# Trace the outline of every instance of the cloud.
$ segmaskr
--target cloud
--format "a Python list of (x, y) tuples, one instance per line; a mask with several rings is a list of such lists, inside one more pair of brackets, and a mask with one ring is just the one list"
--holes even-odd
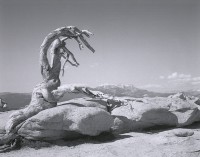
[(193, 76), (190, 74), (184, 74), (176, 72), (171, 73), (170, 75), (166, 76), (160, 76), (158, 77), (162, 80), (161, 85), (163, 85), (163, 88), (174, 90), (181, 90), (196, 89), (200, 87), (200, 76)]
[(194, 81), (200, 81), (200, 77), (195, 77), (191, 79)]
[(179, 74), (176, 72), (173, 73), (167, 76), (168, 79), (190, 79), (191, 77), (191, 75), (189, 74)]
[(171, 79), (177, 78), (178, 74), (179, 73), (175, 72), (171, 74), (166, 78)]
[(200, 80), (200, 76), (196, 77), (192, 77), (191, 74), (180, 74), (176, 72), (175, 72), (171, 74), (167, 77), (170, 81), (171, 81), (179, 83), (187, 83), (185, 82), (190, 83), (194, 85), (195, 84), (199, 84)]
[(191, 78), (191, 75), (190, 74), (186, 75), (188, 74), (179, 74), (178, 77), (183, 79), (190, 78)]

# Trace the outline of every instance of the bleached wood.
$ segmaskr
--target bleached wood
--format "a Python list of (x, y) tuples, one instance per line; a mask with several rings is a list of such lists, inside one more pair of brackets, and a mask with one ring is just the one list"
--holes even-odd
[[(64, 94), (65, 92), (61, 94), (57, 94), (55, 92), (60, 85), (60, 79), (59, 77), (61, 69), (61, 59), (63, 55), (60, 50), (64, 49), (69, 58), (70, 55), (77, 66), (79, 64), (76, 60), (72, 52), (69, 51), (63, 44), (64, 40), (69, 39), (74, 39), (78, 42), (79, 46), (82, 45), (78, 38), (80, 37), (81, 41), (84, 41), (83, 43), (91, 50), (94, 51), (88, 43), (83, 40), (82, 33), (77, 27), (71, 26), (66, 27), (61, 27), (55, 30), (46, 36), (40, 48), (40, 59), (41, 73), (43, 78), (43, 82), (38, 84), (33, 90), (30, 104), (24, 108), (13, 113), (10, 117), (6, 125), (5, 130), (6, 128), (6, 133), (4, 137), (0, 139), (0, 145), (6, 144), (15, 139), (16, 139), (18, 130), (24, 122), (27, 119), (35, 115), (41, 111), (49, 108), (56, 107), (59, 100)], [(50, 65), (47, 55), (49, 51), (51, 45), (52, 61)], [(70, 61), (67, 61), (72, 65), (75, 64)], [(88, 34), (87, 30), (82, 32), (87, 34)], [(64, 38), (63, 42), (60, 37)]]

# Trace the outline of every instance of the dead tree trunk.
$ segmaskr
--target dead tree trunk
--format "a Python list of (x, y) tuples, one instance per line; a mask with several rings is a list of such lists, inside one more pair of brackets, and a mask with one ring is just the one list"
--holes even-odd
[[(0, 144), (5, 144), (14, 139), (15, 139), (17, 132), (20, 127), (25, 121), (27, 119), (35, 115), (41, 111), (49, 108), (56, 107), (57, 105), (58, 100), (62, 97), (64, 93), (60, 94), (61, 93), (57, 94), (55, 92), (60, 85), (60, 81), (59, 77), (61, 69), (61, 58), (62, 56), (59, 49), (63, 48), (63, 44), (59, 38), (60, 37), (66, 37), (70, 39), (75, 39), (80, 45), (79, 37), (88, 48), (94, 52), (94, 49), (87, 43), (82, 34), (84, 34), (88, 37), (90, 33), (91, 32), (85, 31), (81, 31), (75, 27), (71, 26), (68, 27), (65, 27), (59, 28), (55, 30), (51, 33), (47, 35), (42, 44), (40, 50), (40, 57), (41, 73), (43, 78), (43, 82), (37, 85), (36, 86), (33, 91), (31, 100), (30, 104), (23, 109), (17, 111), (12, 114), (9, 119), (7, 123), (5, 128), (6, 130), (6, 135), (1, 139), (0, 140)], [(51, 67), (50, 65), (47, 56), (48, 51), (50, 46), (52, 46), (53, 56), (53, 63)]]

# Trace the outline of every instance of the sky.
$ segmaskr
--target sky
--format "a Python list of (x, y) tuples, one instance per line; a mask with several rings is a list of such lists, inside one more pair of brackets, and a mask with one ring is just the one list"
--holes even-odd
[(99, 1), (95, 0), (59, 0), (55, 1), (51, 0), (0, 0), (0, 92), (31, 92), (36, 84), (40, 83), (42, 79), (40, 72), (39, 59), (40, 46), (46, 35), (58, 27), (74, 25), (81, 29), (87, 29), (95, 34), (88, 41), (96, 51), (94, 54), (86, 48), (80, 51), (75, 41), (68, 41), (67, 46), (74, 54), (77, 60), (80, 64), (79, 68), (67, 65), (64, 77), (61, 76), (62, 84), (83, 84), (91, 86), (95, 86), (103, 84), (132, 84), (139, 88), (162, 92), (180, 90), (187, 90), (191, 89), (200, 90), (200, 71), (199, 67), (200, 59), (200, 0), (103, 0)]

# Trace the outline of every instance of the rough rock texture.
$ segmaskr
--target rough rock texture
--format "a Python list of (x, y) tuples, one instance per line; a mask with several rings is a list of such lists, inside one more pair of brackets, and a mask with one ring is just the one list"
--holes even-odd
[(194, 131), (186, 129), (174, 129), (173, 132), (174, 135), (178, 137), (185, 137), (192, 136), (194, 133)]
[(181, 93), (177, 93), (173, 95), (167, 96), (170, 98), (179, 98), (183, 100), (188, 100), (186, 99), (190, 97), (186, 97), (186, 95), (180, 92)]
[[(183, 131), (188, 132), (194, 132), (193, 136), (183, 137), (178, 137), (172, 133), (180, 129), (175, 129), (164, 131), (157, 132), (143, 133), (134, 132), (118, 135), (114, 138), (106, 141), (106, 142), (99, 141), (94, 139), (79, 139), (71, 141), (59, 141), (56, 145), (52, 145), (51, 147), (44, 146), (41, 148), (39, 142), (38, 144), (39, 149), (32, 148), (28, 147), (24, 147), (23, 149), (2, 154), (3, 157), (48, 157), (109, 157), (200, 157), (200, 144), (199, 140), (200, 134), (200, 130), (198, 126), (198, 129), (188, 129)], [(100, 137), (103, 139), (106, 137)]]
[(16, 111), (14, 110), (12, 111), (0, 112), (0, 135), (4, 135), (6, 133), (5, 128), (5, 126), (8, 120), (9, 120), (9, 116), (14, 112)]
[(200, 105), (200, 99), (197, 97), (191, 96), (187, 96), (183, 93), (179, 92), (181, 93), (173, 94), (175, 95), (170, 95), (169, 98), (179, 98), (183, 100), (186, 100), (191, 103), (196, 103), (194, 104)]
[(106, 101), (98, 99), (90, 98), (84, 97), (86, 98), (78, 98), (63, 102), (62, 102), (57, 105), (60, 105), (58, 106), (71, 104), (79, 107), (95, 107), (100, 108), (106, 111), (107, 111), (107, 105)]
[[(175, 95), (164, 98), (160, 97), (152, 98), (129, 99), (129, 101), (123, 103), (119, 106), (113, 105), (114, 107), (111, 113), (111, 115), (107, 112), (106, 101), (104, 100), (89, 98), (80, 98), (60, 103), (59, 103), (57, 107), (45, 110), (34, 116), (28, 119), (19, 131), (19, 134), (29, 139), (50, 140), (65, 138), (66, 139), (73, 139), (85, 135), (96, 136), (102, 132), (107, 131), (112, 127), (113, 132), (118, 134), (121, 133), (139, 130), (153, 127), (162, 126), (180, 127), (189, 125), (197, 121), (200, 121), (200, 114), (199, 105), (195, 103), (196, 97), (188, 97), (179, 93)], [(5, 133), (4, 128), (5, 123), (12, 112), (13, 111), (0, 114), (0, 119), (5, 119), (5, 121), (1, 122), (0, 131), (1, 133)], [(174, 132), (174, 135), (183, 137), (192, 135), (192, 132), (177, 131), (179, 132)], [(114, 119), (114, 126), (113, 123), (113, 117)]]
[(200, 113), (199, 106), (191, 101), (189, 101), (187, 97), (185, 95), (177, 94), (166, 98), (157, 97), (153, 98), (143, 98), (142, 101), (130, 101), (125, 105), (116, 108), (112, 110), (112, 115), (115, 116), (113, 129), (114, 131), (119, 133), (137, 130), (151, 127), (160, 125), (165, 126), (181, 127), (184, 126), (192, 124), (192, 123), (200, 120)]
[(30, 118), (25, 122), (19, 130), (18, 133), (22, 136), (28, 139), (41, 140), (45, 140), (66, 139), (70, 139), (79, 137), (81, 135), (87, 135), (94, 136), (98, 135), (103, 132), (107, 131), (111, 130), (110, 129), (113, 124), (113, 119), (111, 115), (107, 112), (99, 108), (89, 107), (79, 107), (72, 105), (62, 105), (64, 106), (59, 106), (54, 108), (45, 110)]

